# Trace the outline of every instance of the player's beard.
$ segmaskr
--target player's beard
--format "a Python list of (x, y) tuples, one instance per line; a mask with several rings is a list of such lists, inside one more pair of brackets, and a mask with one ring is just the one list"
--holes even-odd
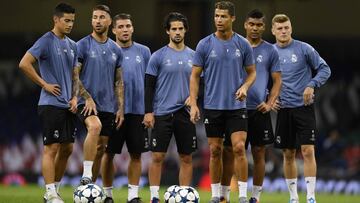
[(107, 31), (107, 27), (102, 27), (102, 28), (98, 30), (95, 28), (93, 28), (94, 32), (99, 35), (101, 35)]
[(174, 38), (170, 38), (173, 43), (178, 44), (182, 43), (184, 40), (185, 39), (180, 37), (179, 41), (178, 39), (177, 41), (175, 37)]

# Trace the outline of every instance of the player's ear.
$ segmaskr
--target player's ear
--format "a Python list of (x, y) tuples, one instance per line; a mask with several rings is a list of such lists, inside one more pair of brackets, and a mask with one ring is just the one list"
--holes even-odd
[(236, 19), (236, 16), (231, 16), (232, 21), (233, 23)]

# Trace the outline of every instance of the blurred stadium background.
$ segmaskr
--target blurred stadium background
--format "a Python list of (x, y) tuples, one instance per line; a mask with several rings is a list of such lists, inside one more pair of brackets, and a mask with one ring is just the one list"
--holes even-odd
[[(318, 191), (330, 193), (360, 194), (360, 73), (359, 61), (360, 29), (357, 23), (360, 1), (351, 0), (235, 0), (237, 19), (234, 24), (234, 30), (244, 35), (243, 22), (248, 11), (255, 8), (261, 9), (267, 16), (267, 29), (263, 38), (271, 42), (275, 41), (270, 31), (272, 16), (277, 13), (285, 13), (291, 18), (293, 26), (293, 37), (310, 43), (328, 63), (332, 70), (332, 76), (326, 85), (316, 92), (316, 110), (318, 133), (316, 152), (318, 163)], [(0, 34), (2, 44), (0, 51), (0, 184), (9, 184), (42, 183), (40, 167), (42, 146), (41, 129), (36, 108), (40, 89), (22, 74), (17, 67), (19, 61), (28, 48), (44, 33), (52, 29), (52, 10), (59, 1), (49, 0), (35, 0), (29, 1), (13, 0), (2, 3)], [(150, 47), (153, 52), (168, 42), (168, 38), (162, 26), (162, 19), (168, 12), (177, 11), (186, 15), (189, 19), (190, 29), (186, 37), (186, 44), (194, 50), (199, 40), (214, 31), (213, 22), (213, 10), (214, 0), (140, 0), (126, 1), (66, 0), (76, 8), (76, 18), (74, 28), (70, 36), (75, 42), (91, 32), (91, 10), (97, 4), (107, 4), (114, 14), (124, 12), (132, 14), (135, 31), (133, 39)], [(209, 186), (208, 171), (208, 160), (209, 154), (203, 125), (197, 125), (199, 141), (199, 149), (194, 155), (194, 176), (193, 185), (205, 188)], [(270, 147), (267, 155), (265, 191), (288, 191), (282, 179), (282, 161), (281, 152)], [(67, 184), (77, 184), (82, 170), (82, 142), (83, 136), (79, 136), (76, 142), (63, 182)], [(161, 184), (168, 185), (177, 183), (178, 164), (176, 150), (174, 146), (169, 149)], [(117, 176), (115, 186), (123, 186), (127, 184), (126, 171), (129, 157), (126, 152), (116, 157)], [(147, 185), (147, 169), (150, 158), (149, 152), (143, 155), (143, 178), (140, 184)], [(299, 174), (302, 174), (301, 156), (299, 156)], [(304, 183), (300, 182), (300, 190), (304, 191), (306, 188)], [(250, 168), (252, 164), (250, 157)], [(110, 37), (114, 37), (111, 32)]]

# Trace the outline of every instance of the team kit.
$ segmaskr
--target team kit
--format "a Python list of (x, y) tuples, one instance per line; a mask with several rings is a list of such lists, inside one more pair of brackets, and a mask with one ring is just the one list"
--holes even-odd
[[(303, 156), (307, 203), (315, 203), (316, 173), (315, 144), (316, 139), (315, 102), (315, 90), (325, 84), (331, 74), (329, 66), (314, 48), (307, 43), (292, 38), (292, 27), (290, 18), (284, 14), (276, 14), (271, 21), (271, 31), (277, 43), (272, 44), (262, 39), (262, 35), (265, 30), (265, 15), (258, 8), (249, 12), (243, 24), (247, 36), (242, 36), (232, 30), (235, 19), (235, 5), (227, 1), (215, 2), (213, 10), (214, 32), (200, 40), (194, 50), (186, 45), (184, 39), (190, 26), (185, 15), (174, 11), (164, 17), (164, 34), (169, 36), (168, 43), (151, 54), (149, 47), (132, 40), (134, 30), (131, 14), (122, 13), (113, 15), (107, 5), (98, 5), (93, 8), (91, 19), (92, 32), (76, 43), (68, 37), (74, 25), (75, 9), (69, 4), (61, 3), (56, 6), (53, 13), (54, 28), (38, 39), (21, 59), (19, 67), (31, 80), (42, 88), (38, 105), (38, 114), (43, 127), (42, 173), (45, 183), (45, 193), (43, 198), (45, 203), (63, 203), (59, 189), (77, 132), (74, 121), (79, 120), (87, 129), (83, 147), (83, 175), (74, 194), (74, 202), (113, 202), (113, 179), (116, 172), (113, 166), (114, 156), (122, 152), (122, 148), (126, 144), (130, 159), (128, 170), (128, 196), (126, 201), (130, 203), (142, 203), (139, 193), (139, 182), (141, 174), (141, 153), (151, 150), (151, 159), (148, 174), (151, 203), (159, 203), (161, 198), (159, 192), (163, 165), (170, 141), (174, 135), (179, 161), (179, 186), (173, 187), (165, 193), (164, 202), (199, 202), (199, 197), (195, 189), (191, 187), (193, 169), (192, 154), (197, 148), (196, 122), (203, 122), (210, 152), (209, 171), (211, 183), (211, 198), (209, 203), (230, 203), (230, 181), (234, 178), (239, 188), (238, 203), (259, 203), (265, 174), (265, 148), (271, 144), (282, 151), (284, 164), (284, 178), (289, 189), (289, 203), (298, 203), (296, 156), (297, 148)], [(246, 152), (249, 147), (254, 160), (252, 194), (247, 197), (248, 183), (248, 164)], [(271, 127), (270, 111), (277, 112), (276, 128)], [(101, 188), (94, 184), (100, 175), (103, 183)], [(198, 99), (200, 90), (203, 94), (202, 103)], [(115, 39), (108, 37), (109, 32), (114, 33)], [(39, 74), (33, 66), (37, 63), (39, 67)]]

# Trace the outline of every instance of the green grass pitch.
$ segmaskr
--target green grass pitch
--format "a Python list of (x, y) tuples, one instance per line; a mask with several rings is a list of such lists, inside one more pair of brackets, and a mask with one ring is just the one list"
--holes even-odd
[[(29, 185), (24, 187), (10, 186), (6, 186), (0, 185), (0, 203), (39, 203), (43, 202), (42, 197), (45, 189), (36, 185)], [(351, 196), (330, 194), (323, 194), (319, 193), (321, 194), (317, 194), (317, 203), (360, 203), (360, 196), (352, 195)], [(261, 203), (287, 203), (289, 198), (287, 193), (263, 193), (261, 197)], [(126, 203), (127, 193), (127, 187), (122, 187), (124, 188), (114, 190), (114, 199), (116, 203)], [(70, 187), (62, 187), (60, 190), (61, 195), (66, 203), (73, 203), (72, 195), (74, 188)], [(150, 198), (149, 190), (148, 186), (144, 188), (141, 188), (139, 193), (141, 198), (143, 199), (144, 203), (148, 203)], [(208, 191), (199, 190), (200, 196), (200, 201), (203, 203), (207, 203), (211, 196), (210, 192)], [(231, 193), (231, 202), (234, 203), (238, 202), (237, 199), (237, 193)], [(300, 199), (300, 203), (306, 203), (304, 194), (301, 194)], [(164, 202), (162, 195), (166, 188), (161, 188), (160, 194), (161, 202)]]

